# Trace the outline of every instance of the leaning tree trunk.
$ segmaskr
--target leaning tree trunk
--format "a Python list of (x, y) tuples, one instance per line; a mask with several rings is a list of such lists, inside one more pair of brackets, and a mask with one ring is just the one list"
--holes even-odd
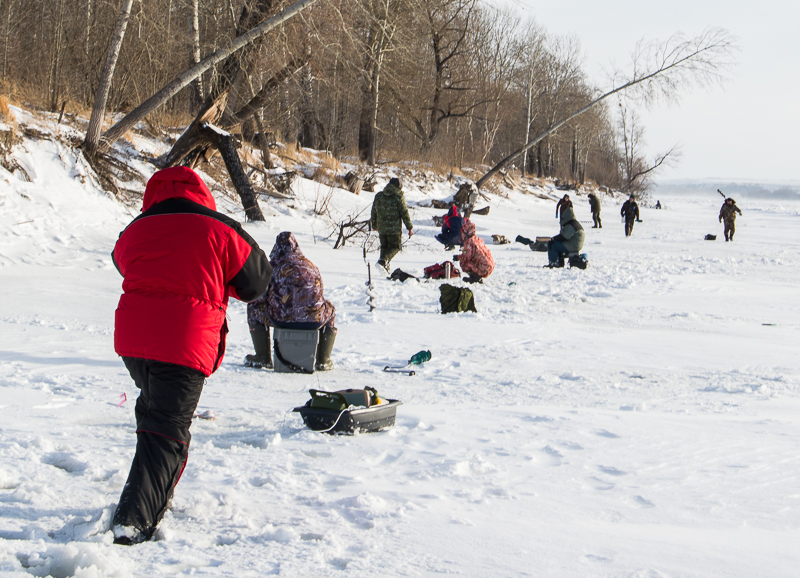
[(84, 142), (84, 150), (92, 157), (98, 152), (101, 127), (112, 79), (129, 19), (133, 0), (123, 0), (118, 20), (104, 63), (99, 85), (96, 93), (89, 124)]
[(203, 135), (218, 150), (225, 164), (233, 184), (241, 200), (248, 221), (266, 221), (258, 204), (256, 196), (243, 169), (237, 152), (230, 134), (204, 122), (199, 128)]

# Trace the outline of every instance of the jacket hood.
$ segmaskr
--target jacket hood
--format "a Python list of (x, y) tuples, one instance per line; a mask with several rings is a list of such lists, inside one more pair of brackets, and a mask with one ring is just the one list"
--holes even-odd
[(142, 211), (146, 211), (154, 205), (171, 198), (183, 198), (197, 203), (216, 211), (216, 204), (212, 194), (199, 176), (192, 170), (187, 167), (171, 167), (157, 172), (151, 177), (147, 184), (144, 196)]
[(269, 256), (271, 265), (276, 268), (279, 263), (292, 255), (302, 258), (304, 256), (294, 235), (291, 232), (285, 231), (277, 235), (275, 244)]
[(452, 205), (450, 209), (447, 216), (450, 217), (455, 216), (459, 216), (458, 209), (456, 205)]
[(395, 195), (402, 195), (402, 193), (401, 189), (396, 186), (392, 184), (388, 184), (383, 190), (384, 194)]
[(736, 201), (732, 198), (726, 198), (726, 203), (728, 200), (732, 202), (733, 205), (737, 204), (736, 203)]
[(476, 232), (475, 226), (473, 222), (467, 219), (465, 219), (460, 232), (462, 242), (466, 240), (466, 239), (470, 237), (475, 236)]
[(562, 211), (560, 217), (560, 224), (563, 225), (571, 221), (576, 219), (574, 211), (572, 207), (568, 207)]

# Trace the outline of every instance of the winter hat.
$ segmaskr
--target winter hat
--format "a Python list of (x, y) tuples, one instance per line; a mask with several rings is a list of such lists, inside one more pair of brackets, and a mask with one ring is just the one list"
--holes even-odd
[(400, 189), (402, 188), (400, 181), (397, 177), (392, 177), (389, 181), (388, 185), (392, 185)]

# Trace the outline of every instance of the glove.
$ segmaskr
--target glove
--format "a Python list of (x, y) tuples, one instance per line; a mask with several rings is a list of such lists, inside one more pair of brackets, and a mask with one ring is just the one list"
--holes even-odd
[(719, 222), (722, 223), (722, 218), (719, 218)]
[(460, 254), (455, 254), (457, 255), (453, 255), (453, 261), (460, 261)]

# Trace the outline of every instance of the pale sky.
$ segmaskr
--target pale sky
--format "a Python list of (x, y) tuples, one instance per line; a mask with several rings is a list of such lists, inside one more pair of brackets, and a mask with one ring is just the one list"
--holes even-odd
[(708, 27), (723, 27), (735, 36), (740, 50), (735, 56), (738, 63), (729, 74), (730, 79), (722, 88), (696, 89), (683, 95), (679, 103), (641, 111), (646, 129), (647, 148), (652, 153), (667, 150), (676, 143), (681, 144), (682, 157), (678, 166), (662, 170), (655, 180), (696, 179), (742, 180), (755, 181), (800, 180), (799, 152), (795, 140), (800, 131), (800, 71), (800, 3), (795, 0), (729, 1), (687, 0), (647, 3), (635, 0), (613, 0), (576, 2), (545, 0), (488, 0), (493, 3), (514, 8), (524, 19), (532, 17), (550, 33), (577, 36), (585, 55), (585, 69), (593, 82), (601, 88), (608, 88), (603, 72), (613, 60), (621, 70), (627, 71), (631, 53), (638, 40), (666, 39), (677, 31), (693, 37)]

